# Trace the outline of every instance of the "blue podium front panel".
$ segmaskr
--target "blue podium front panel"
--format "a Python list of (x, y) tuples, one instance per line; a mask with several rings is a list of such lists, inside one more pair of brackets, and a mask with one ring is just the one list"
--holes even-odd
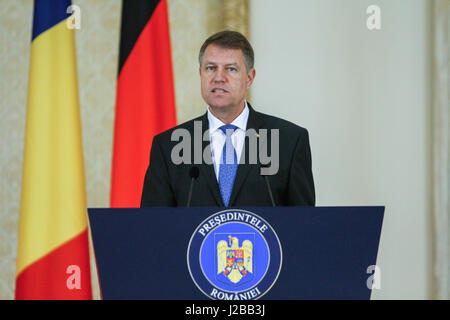
[(370, 299), (371, 291), (367, 284), (369, 267), (375, 265), (384, 211), (384, 207), (262, 207), (229, 209), (198, 207), (193, 208), (97, 209), (88, 209), (101, 290), (103, 299), (241, 299)]

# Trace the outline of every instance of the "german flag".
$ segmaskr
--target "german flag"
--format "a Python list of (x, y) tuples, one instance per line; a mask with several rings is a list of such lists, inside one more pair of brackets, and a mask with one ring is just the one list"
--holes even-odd
[(68, 12), (71, 1), (61, 0), (35, 0), (34, 11), (29, 76), (21, 201), (18, 242), (18, 249), (15, 299), (92, 299), (90, 273), (84, 169), (82, 147), (74, 31), (67, 26)]
[(115, 124), (112, 166), (110, 207), (139, 207), (145, 173), (147, 169), (153, 136), (176, 125), (176, 116), (170, 39), (167, 4), (167, 0), (124, 0), (122, 5), (121, 32), (118, 79), (117, 86)]

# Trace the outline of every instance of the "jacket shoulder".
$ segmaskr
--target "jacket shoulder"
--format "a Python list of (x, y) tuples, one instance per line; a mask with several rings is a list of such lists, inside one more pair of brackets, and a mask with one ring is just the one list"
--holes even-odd
[(307, 129), (292, 122), (272, 115), (266, 114), (259, 112), (255, 112), (257, 116), (264, 121), (264, 127), (268, 129), (279, 129), (281, 133), (292, 135), (308, 135)]
[(193, 132), (194, 128), (194, 123), (198, 121), (203, 122), (203, 117), (205, 116), (200, 116), (198, 117), (190, 120), (169, 129), (158, 134), (154, 136), (154, 139), (156, 139), (160, 141), (165, 141), (170, 140), (172, 135), (174, 131), (181, 129), (188, 130), (189, 132)]

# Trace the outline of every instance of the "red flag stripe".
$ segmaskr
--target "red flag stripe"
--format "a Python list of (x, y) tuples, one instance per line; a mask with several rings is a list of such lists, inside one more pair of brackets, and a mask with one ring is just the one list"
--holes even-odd
[[(33, 263), (21, 272), (16, 279), (16, 299), (21, 300), (67, 300), (92, 299), (90, 277), (89, 254), (85, 249), (89, 247), (88, 240), (88, 233), (87, 229), (81, 233), (43, 257)], [(78, 283), (81, 286), (77, 287)]]

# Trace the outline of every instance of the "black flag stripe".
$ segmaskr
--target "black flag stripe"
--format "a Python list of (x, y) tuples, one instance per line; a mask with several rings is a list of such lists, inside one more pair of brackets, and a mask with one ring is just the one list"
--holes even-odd
[(158, 0), (123, 0), (122, 3), (121, 32), (119, 59), (119, 67), (118, 71), (119, 75), (124, 64), (132, 50), (139, 36), (151, 17), (156, 7), (160, 1)]

